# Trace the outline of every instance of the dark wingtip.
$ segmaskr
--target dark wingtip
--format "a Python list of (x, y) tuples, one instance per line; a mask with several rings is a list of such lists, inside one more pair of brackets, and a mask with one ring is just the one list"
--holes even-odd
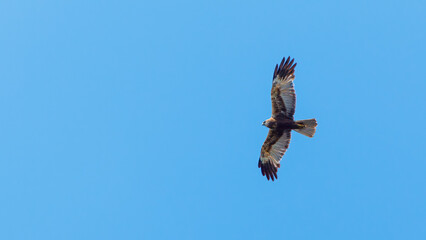
[(294, 60), (293, 58), (289, 63), (288, 66), (291, 66), (293, 64)]
[[(298, 63), (294, 63), (294, 57), (293, 60), (290, 56), (287, 58), (283, 58), (277, 70), (277, 64), (274, 73), (274, 78), (278, 76), (279, 75), (280, 77), (284, 77), (288, 75), (290, 75), (294, 73), (294, 70), (297, 64)], [(291, 61), (289, 60), (291, 59)]]
[(284, 67), (285, 69), (287, 67), (290, 59), (290, 55), (285, 62)]
[(277, 167), (268, 162), (263, 164), (261, 161), (262, 160), (259, 160), (258, 167), (261, 168), (262, 175), (265, 176), (266, 176), (267, 180), (271, 180), (273, 181), (277, 179), (278, 178), (277, 173), (278, 169), (280, 166), (280, 164), (279, 163)]

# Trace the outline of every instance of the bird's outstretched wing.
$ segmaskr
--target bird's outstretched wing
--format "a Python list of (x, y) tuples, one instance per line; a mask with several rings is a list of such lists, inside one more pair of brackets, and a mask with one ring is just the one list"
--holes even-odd
[(289, 145), (291, 137), (291, 129), (282, 130), (278, 130), (270, 129), (267, 137), (261, 149), (261, 155), (259, 159), (258, 167), (261, 168), (262, 175), (267, 177), (268, 181), (271, 178), (273, 182), (275, 177), (277, 180), (277, 172), (280, 165), (280, 161), (282, 157), (286, 151)]
[(294, 60), (293, 58), (290, 62), (290, 57), (286, 58), (284, 57), (280, 65), (276, 65), (273, 77), (273, 83), (271, 91), (272, 109), (272, 117), (276, 119), (285, 118), (292, 119), (295, 112), (296, 97), (293, 82), (295, 78), (294, 71), (296, 63), (293, 64)]

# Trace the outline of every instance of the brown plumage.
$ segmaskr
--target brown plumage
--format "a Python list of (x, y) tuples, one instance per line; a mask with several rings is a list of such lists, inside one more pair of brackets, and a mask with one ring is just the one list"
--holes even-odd
[(317, 123), (315, 119), (296, 121), (295, 122), (293, 116), (295, 112), (296, 97), (293, 82), (295, 78), (294, 71), (296, 65), (293, 58), (290, 62), (290, 57), (283, 59), (279, 66), (276, 65), (273, 77), (273, 82), (271, 91), (272, 111), (272, 117), (263, 122), (262, 124), (270, 129), (267, 137), (261, 149), (261, 155), (259, 159), (258, 166), (261, 170), (263, 176), (266, 176), (268, 180), (272, 180), (277, 179), (277, 172), (280, 165), (280, 161), (287, 149), (289, 145), (291, 137), (291, 130), (293, 130), (309, 137), (313, 137)]

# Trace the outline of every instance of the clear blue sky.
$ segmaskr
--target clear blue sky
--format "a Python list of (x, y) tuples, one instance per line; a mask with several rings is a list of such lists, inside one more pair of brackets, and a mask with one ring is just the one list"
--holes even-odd
[[(0, 239), (260, 239), (426, 239), (426, 152), (425, 148), (426, 118), (426, 3), (422, 1), (91, 1), (0, 1)], [(296, 119), (317, 118), (319, 125), (316, 135), (312, 140), (295, 132), (280, 169), (278, 181), (269, 183), (257, 167), (260, 148), (269, 130), (260, 124), (271, 115), (270, 90), (274, 65), (289, 54), (297, 60), (295, 87), (297, 95)]]

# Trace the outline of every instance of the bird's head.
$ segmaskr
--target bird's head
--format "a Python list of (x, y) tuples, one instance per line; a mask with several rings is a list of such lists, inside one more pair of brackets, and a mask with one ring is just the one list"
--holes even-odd
[(275, 121), (275, 119), (271, 118), (270, 119), (266, 119), (268, 120), (263, 121), (262, 126), (265, 126), (269, 128), (273, 128)]

